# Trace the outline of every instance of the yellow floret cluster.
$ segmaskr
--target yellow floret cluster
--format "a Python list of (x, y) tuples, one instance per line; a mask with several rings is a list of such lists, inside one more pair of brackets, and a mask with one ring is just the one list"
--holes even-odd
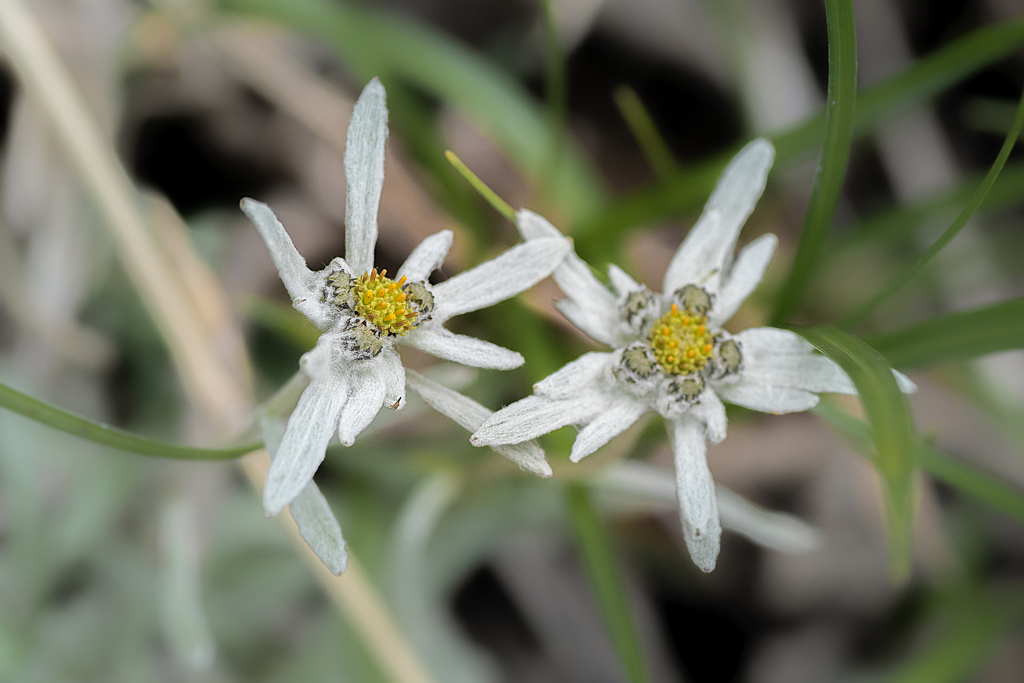
[(381, 334), (393, 336), (403, 336), (416, 326), (417, 313), (409, 307), (403, 287), (406, 280), (404, 275), (396, 282), (386, 276), (386, 269), (379, 272), (374, 269), (356, 278), (353, 287), (355, 301), (354, 308), (356, 313), (377, 328)]
[(649, 338), (649, 345), (659, 364), (666, 373), (677, 375), (687, 375), (698, 371), (704, 367), (713, 354), (713, 338), (707, 327), (707, 317), (688, 310), (681, 310), (676, 304), (672, 304), (671, 309), (653, 324)]

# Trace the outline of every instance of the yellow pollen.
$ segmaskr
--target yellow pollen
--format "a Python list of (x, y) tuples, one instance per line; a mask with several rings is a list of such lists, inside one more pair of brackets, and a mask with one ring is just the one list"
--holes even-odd
[(653, 325), (648, 342), (650, 348), (658, 363), (666, 373), (678, 375), (690, 374), (701, 370), (713, 355), (713, 338), (706, 327), (707, 317), (696, 315), (691, 309), (681, 309), (674, 303), (667, 312)]
[(383, 335), (394, 336), (403, 336), (417, 326), (417, 313), (406, 305), (407, 296), (401, 287), (407, 282), (404, 275), (396, 282), (386, 277), (386, 269), (379, 271), (372, 269), (369, 273), (365, 273), (357, 278), (353, 284), (355, 292), (355, 313), (367, 321)]

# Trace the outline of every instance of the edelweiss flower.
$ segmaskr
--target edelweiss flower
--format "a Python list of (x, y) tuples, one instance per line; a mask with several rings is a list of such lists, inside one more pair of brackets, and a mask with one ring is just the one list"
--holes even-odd
[[(752, 241), (732, 260), (738, 234), (762, 193), (775, 154), (770, 142), (755, 139), (727, 166), (700, 218), (674, 256), (664, 277), (663, 294), (654, 293), (614, 265), (608, 266), (612, 292), (596, 279), (587, 265), (572, 252), (553, 273), (568, 298), (557, 302), (558, 309), (578, 328), (615, 351), (588, 353), (534, 385), (534, 394), (493, 414), (470, 439), (476, 445), (519, 443), (570, 424), (580, 427), (569, 457), (576, 463), (625, 430), (651, 409), (665, 417), (675, 461), (677, 495), (685, 539), (693, 561), (705, 572), (715, 568), (721, 531), (714, 483), (707, 465), (705, 438), (717, 444), (725, 438), (727, 420), (722, 400), (759, 411), (777, 413), (804, 411), (818, 404), (818, 392), (857, 393), (851, 381), (835, 362), (815, 353), (811, 345), (793, 332), (771, 328), (754, 328), (732, 335), (721, 328), (760, 282), (778, 243), (771, 233)], [(550, 238), (560, 234), (548, 221), (530, 211), (519, 211), (516, 223), (526, 239)], [(913, 383), (896, 373), (904, 391), (913, 391)]]
[(367, 85), (352, 111), (344, 160), (346, 177), (345, 258), (334, 258), (323, 271), (312, 272), (271, 210), (260, 202), (245, 198), (240, 206), (262, 235), (295, 307), (322, 331), (315, 348), (301, 357), (300, 368), (311, 380), (291, 415), (269, 471), (262, 500), (267, 515), (278, 515), (310, 482), (334, 433), (347, 447), (370, 422), (384, 404), (399, 410), (405, 401), (406, 375), (395, 345), (403, 342), (440, 358), (482, 368), (511, 369), (524, 363), (518, 353), (478, 339), (452, 333), (442, 326), (450, 317), (489, 306), (518, 294), (550, 274), (572, 247), (560, 234), (520, 244), (492, 260), (434, 286), (427, 281), (430, 273), (441, 265), (454, 237), (449, 229), (430, 236), (415, 249), (393, 278), (373, 267), (373, 253), (377, 235), (377, 211), (384, 173), (384, 148), (387, 135), (387, 113), (383, 86), (375, 79)]

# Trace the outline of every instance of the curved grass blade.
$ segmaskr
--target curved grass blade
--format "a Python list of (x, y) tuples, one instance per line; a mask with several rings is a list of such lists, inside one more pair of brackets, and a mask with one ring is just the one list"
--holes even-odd
[[(321, 0), (224, 0), (223, 6), (229, 9), (268, 17), (325, 40), (337, 51), (348, 67), (365, 78), (379, 76), (391, 90), (390, 80), (394, 79), (412, 86), (454, 107), (469, 117), (533, 180), (541, 178), (551, 157), (552, 140), (544, 110), (528, 92), (506, 72), (452, 40), (422, 25), (397, 17), (392, 13), (343, 2), (328, 3)], [(604, 192), (596, 171), (576, 146), (559, 139), (558, 165), (549, 179), (548, 195), (559, 203), (557, 208), (574, 221), (595, 215), (605, 204)]]
[(628, 600), (612, 547), (611, 541), (595, 508), (588, 489), (584, 484), (574, 483), (568, 485), (566, 494), (570, 517), (576, 537), (581, 557), (617, 654), (630, 683), (643, 683), (649, 680), (638, 635), (633, 622)]
[(38, 422), (78, 437), (117, 449), (141, 455), (183, 460), (222, 460), (233, 459), (261, 448), (262, 443), (253, 443), (221, 449), (195, 448), (142, 437), (69, 412), (25, 394), (0, 382), (0, 406)]
[[(869, 133), (881, 123), (893, 119), (982, 69), (1009, 56), (1024, 44), (1024, 18), (981, 28), (918, 60), (904, 71), (858, 92), (853, 135), (860, 136)], [(728, 161), (741, 148), (737, 147), (685, 169), (680, 169), (660, 182), (643, 188), (615, 202), (588, 220), (576, 223), (571, 231), (577, 242), (577, 249), (591, 260), (610, 256), (625, 231), (698, 209), (707, 197)], [(813, 149), (820, 144), (824, 129), (824, 113), (819, 113), (792, 129), (774, 134), (771, 139), (776, 149), (776, 168), (783, 168), (786, 162)]]
[(818, 263), (825, 247), (837, 203), (842, 189), (851, 147), (854, 108), (856, 100), (856, 38), (852, 0), (825, 0), (829, 53), (829, 74), (827, 100), (825, 111), (825, 133), (816, 175), (797, 250), (788, 279), (777, 296), (772, 317), (773, 325), (778, 325), (790, 314), (797, 304), (813, 269)]
[(909, 577), (912, 522), (912, 477), (915, 456), (919, 446), (910, 409), (884, 357), (857, 337), (833, 327), (793, 329), (842, 368), (854, 383), (868, 418), (874, 450), (874, 463), (883, 483), (890, 551), (890, 576), (897, 581), (904, 581)]
[(934, 257), (951, 242), (966, 224), (985, 197), (998, 177), (1024, 125), (1024, 93), (1022, 93), (1014, 122), (996, 159), (982, 183), (970, 201), (953, 222), (933, 244), (909, 267), (899, 274), (878, 292), (860, 306), (843, 318), (840, 325), (845, 328), (849, 328), (864, 319), (879, 305), (923, 272)]
[(903, 329), (872, 337), (870, 345), (884, 355), (895, 367), (904, 368), (924, 367), (941, 363), (964, 361), (980, 356), (1001, 351), (1024, 348), (1024, 296), (974, 310), (941, 315)]
[[(1024, 524), (1024, 492), (1008, 484), (994, 476), (974, 466), (951, 457), (928, 445), (922, 445), (916, 453), (916, 462), (929, 475), (967, 494)], [(857, 451), (867, 454), (872, 450), (871, 431), (865, 423), (845, 413), (828, 401), (822, 401), (812, 411), (838, 428), (858, 446)]]

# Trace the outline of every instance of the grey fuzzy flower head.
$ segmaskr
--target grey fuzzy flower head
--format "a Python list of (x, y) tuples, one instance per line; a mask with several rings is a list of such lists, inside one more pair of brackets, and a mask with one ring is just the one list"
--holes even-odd
[[(447, 229), (424, 239), (393, 276), (374, 267), (373, 259), (377, 233), (377, 210), (384, 177), (385, 142), (388, 134), (384, 87), (375, 79), (368, 84), (356, 103), (350, 122), (344, 160), (346, 180), (345, 256), (333, 259), (322, 271), (311, 271), (269, 206), (248, 198), (240, 204), (264, 240), (295, 307), (322, 331), (315, 348), (302, 357), (299, 368), (311, 379), (288, 421), (273, 458), (262, 498), (267, 515), (276, 515), (309, 485), (334, 434), (345, 445), (351, 445), (384, 405), (399, 410), (405, 402), (406, 373), (396, 348), (404, 343), (443, 359), (481, 368), (511, 369), (524, 363), (518, 353), (481, 340), (450, 332), (442, 325), (453, 316), (489, 306), (518, 294), (550, 274), (571, 249), (570, 241), (558, 234), (519, 244), (493, 259), (436, 285), (427, 281), (431, 273), (441, 265), (451, 245), (454, 233)], [(550, 477), (550, 470), (536, 447), (516, 463)], [(512, 458), (523, 449), (500, 449)]]
[[(588, 353), (534, 385), (534, 394), (491, 415), (470, 439), (476, 445), (520, 443), (567, 425), (580, 427), (569, 457), (574, 463), (589, 455), (652, 409), (665, 417), (675, 461), (677, 497), (685, 539), (693, 561), (704, 571), (713, 570), (719, 550), (721, 530), (715, 485), (706, 462), (706, 439), (716, 443), (725, 439), (727, 422), (722, 400), (772, 414), (803, 411), (816, 405), (822, 392), (856, 394), (853, 383), (837, 364), (815, 352), (811, 345), (793, 332), (772, 328), (751, 328), (732, 336), (722, 327), (759, 284), (777, 246), (776, 236), (768, 234), (752, 241), (733, 258), (739, 232), (763, 192), (775, 151), (766, 139), (750, 142), (726, 167), (701, 216), (671, 260), (660, 293), (653, 292), (614, 265), (608, 266), (610, 289), (598, 281), (587, 264), (571, 252), (553, 274), (566, 296), (556, 306), (575, 326), (613, 351)], [(526, 240), (551, 238), (560, 234), (546, 219), (524, 209), (517, 214), (518, 227)], [(902, 389), (912, 392), (914, 384), (897, 372)]]

